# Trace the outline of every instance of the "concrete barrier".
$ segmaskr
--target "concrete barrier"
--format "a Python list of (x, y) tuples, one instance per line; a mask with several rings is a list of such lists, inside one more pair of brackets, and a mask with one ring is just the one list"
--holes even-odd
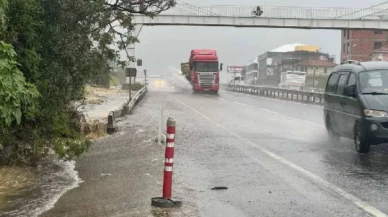
[(320, 105), (324, 103), (324, 92), (319, 92), (303, 91), (286, 89), (282, 88), (272, 87), (257, 86), (241, 85), (227, 84), (223, 84), (222, 87), (224, 90), (248, 94), (263, 96), (263, 97), (276, 98), (283, 100), (287, 100), (296, 101), (304, 103), (318, 104)]

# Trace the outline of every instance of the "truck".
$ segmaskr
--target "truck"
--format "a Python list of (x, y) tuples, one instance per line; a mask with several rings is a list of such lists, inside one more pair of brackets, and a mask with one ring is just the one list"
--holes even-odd
[(299, 90), (303, 89), (304, 85), (305, 87), (306, 77), (306, 72), (300, 71), (286, 71), (281, 73), (281, 79), (279, 86), (282, 88), (292, 89)]
[(188, 63), (181, 63), (181, 69), (182, 73), (191, 84), (194, 92), (211, 92), (217, 94), (219, 90), (220, 72), (222, 69), (223, 63), (219, 64), (218, 58), (216, 50), (208, 49), (192, 49), (190, 57)]

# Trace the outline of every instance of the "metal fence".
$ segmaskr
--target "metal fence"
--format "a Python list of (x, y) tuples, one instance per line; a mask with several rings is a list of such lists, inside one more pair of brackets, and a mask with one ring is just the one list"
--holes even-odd
[(109, 133), (113, 133), (118, 130), (117, 129), (116, 124), (116, 119), (117, 119), (126, 115), (130, 113), (135, 105), (144, 97), (148, 90), (148, 86), (144, 86), (144, 87), (137, 91), (132, 98), (133, 99), (128, 99), (121, 107), (121, 108), (114, 111), (110, 111), (108, 115), (107, 132)]
[(284, 100), (299, 101), (297, 102), (316, 104), (323, 104), (324, 100), (324, 92), (317, 92), (303, 91), (286, 89), (274, 87), (255, 86), (241, 85), (225, 84), (221, 86), (224, 90), (242, 93), (262, 96), (265, 97), (276, 98)]
[[(282, 6), (260, 6), (264, 13), (259, 17), (272, 18), (287, 18), (310, 19), (340, 19), (344, 20), (357, 19), (384, 19), (387, 9), (375, 8), (356, 9), (352, 8), (334, 8), (304, 7)], [(252, 17), (252, 11), (257, 6), (241, 5), (198, 5), (183, 3), (178, 3), (176, 6), (166, 11), (161, 13), (161, 15), (165, 14), (174, 15), (219, 16), (232, 17)]]

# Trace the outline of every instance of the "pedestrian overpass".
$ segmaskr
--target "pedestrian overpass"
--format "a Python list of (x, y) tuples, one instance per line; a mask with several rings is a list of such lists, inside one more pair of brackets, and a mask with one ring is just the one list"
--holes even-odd
[[(204, 26), (249, 27), (289, 28), (310, 29), (361, 29), (388, 30), (388, 2), (384, 2), (370, 7), (361, 9), (343, 8), (324, 8), (302, 7), (276, 6), (268, 6), (257, 5), (253, 6), (221, 5), (195, 5), (186, 3), (182, 1), (178, 1), (177, 5), (169, 10), (165, 11), (153, 18), (147, 17), (143, 15), (135, 15), (133, 18), (133, 23), (140, 25), (157, 26), (155, 25), (186, 26)], [(256, 16), (251, 12), (258, 6), (260, 6), (263, 12), (260, 16)]]

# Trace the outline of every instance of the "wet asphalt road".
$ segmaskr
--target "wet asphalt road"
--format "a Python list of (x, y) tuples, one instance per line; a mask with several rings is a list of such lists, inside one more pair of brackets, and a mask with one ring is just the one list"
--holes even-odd
[[(155, 145), (150, 142), (156, 132), (159, 104), (164, 107), (165, 119), (169, 116), (173, 117), (177, 123), (174, 169), (174, 178), (173, 195), (183, 200), (182, 211), (171, 216), (231, 217), (260, 216), (384, 216), (388, 213), (388, 145), (373, 146), (371, 153), (367, 155), (357, 154), (350, 140), (343, 139), (340, 144), (331, 145), (328, 141), (323, 122), (323, 112), (321, 107), (281, 101), (235, 93), (221, 91), (219, 96), (198, 94), (193, 94), (187, 88), (165, 81), (154, 79), (150, 81), (150, 90), (147, 97), (135, 109), (134, 114), (121, 123), (121, 132), (114, 136), (98, 141), (89, 153), (80, 159), (77, 164), (77, 169), (83, 182), (78, 189), (74, 189), (63, 196), (53, 209), (42, 216), (147, 216), (150, 197), (161, 195), (161, 183), (164, 148)], [(211, 191), (214, 186), (227, 186), (227, 190)], [(145, 151), (141, 154), (137, 153), (136, 145)], [(109, 177), (101, 178), (101, 173), (111, 173)]]
[[(219, 96), (196, 94), (179, 87), (171, 88), (168, 83), (165, 88), (157, 88), (149, 94), (164, 99), (163, 103), (167, 111), (171, 110), (170, 115), (177, 120), (177, 138), (175, 166), (174, 171), (178, 187), (184, 187), (189, 194), (180, 196), (198, 207), (199, 216), (348, 216), (385, 216), (388, 212), (388, 145), (374, 146), (369, 155), (360, 155), (355, 151), (351, 140), (344, 139), (338, 144), (332, 145), (328, 142), (323, 120), (323, 112), (321, 107), (282, 101), (222, 91)], [(230, 189), (223, 191), (210, 191), (213, 186), (226, 186)]]

